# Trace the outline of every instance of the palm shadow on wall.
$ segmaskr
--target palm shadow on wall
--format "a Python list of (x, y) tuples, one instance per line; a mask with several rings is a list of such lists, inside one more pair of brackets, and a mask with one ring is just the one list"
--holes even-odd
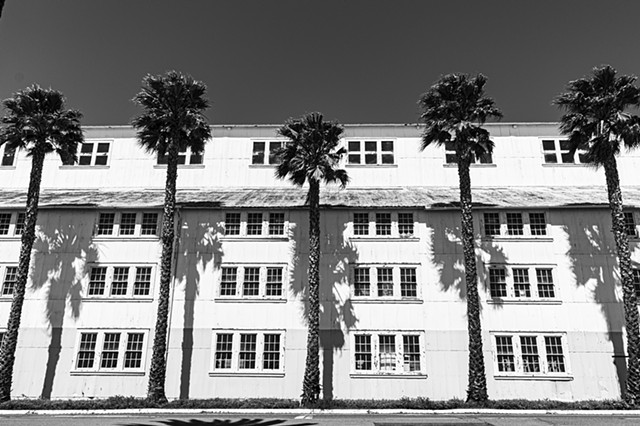
[[(322, 355), (322, 366), (321, 389), (324, 400), (332, 400), (334, 396), (333, 376), (335, 354), (341, 351), (345, 344), (345, 335), (358, 322), (350, 297), (351, 293), (348, 289), (349, 283), (349, 265), (358, 262), (358, 252), (353, 243), (344, 237), (344, 231), (348, 225), (343, 224), (343, 232), (321, 234), (320, 292), (320, 343)], [(294, 266), (290, 276), (291, 290), (297, 299), (300, 298), (304, 301), (301, 314), (308, 326), (308, 283), (307, 278), (309, 245), (308, 240), (308, 234), (304, 232), (298, 232), (299, 238), (305, 240), (303, 245), (298, 241), (292, 249)]]
[(51, 399), (54, 380), (62, 346), (62, 336), (65, 314), (68, 305), (72, 319), (80, 318), (82, 299), (82, 280), (86, 272), (86, 265), (98, 259), (98, 249), (92, 242), (91, 228), (86, 228), (72, 223), (61, 224), (55, 229), (40, 229), (34, 244), (35, 256), (34, 268), (39, 279), (32, 282), (34, 292), (46, 286), (46, 304), (45, 313), (51, 338), (49, 344), (45, 375), (40, 398)]
[(195, 303), (200, 293), (200, 285), (202, 281), (201, 273), (206, 270), (212, 261), (215, 269), (220, 267), (223, 255), (222, 245), (220, 238), (224, 230), (220, 223), (212, 223), (198, 220), (200, 215), (194, 214), (190, 220), (182, 220), (180, 233), (180, 245), (176, 254), (179, 258), (177, 264), (182, 266), (177, 269), (182, 274), (176, 274), (176, 283), (181, 282), (184, 287), (183, 325), (182, 330), (180, 384), (179, 399), (189, 399), (190, 382), (194, 343), (194, 317)]
[(612, 346), (613, 354), (612, 359), (620, 388), (620, 395), (624, 397), (627, 376), (626, 363), (622, 330), (624, 319), (624, 308), (616, 290), (620, 285), (620, 277), (617, 271), (617, 261), (616, 248), (610, 228), (610, 219), (597, 224), (569, 221), (562, 226), (569, 240), (569, 248), (566, 254), (569, 258), (571, 270), (575, 278), (576, 286), (587, 286), (589, 281), (595, 281), (595, 286), (592, 291), (593, 300), (599, 305), (607, 326), (607, 337)]

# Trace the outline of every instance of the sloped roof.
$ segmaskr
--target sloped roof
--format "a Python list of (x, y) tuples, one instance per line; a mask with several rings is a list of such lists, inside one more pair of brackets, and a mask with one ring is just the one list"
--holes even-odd
[[(335, 188), (322, 189), (321, 204), (326, 208), (402, 208), (447, 209), (458, 207), (459, 196), (458, 187), (400, 187), (396, 188), (349, 188), (342, 190)], [(485, 187), (473, 189), (474, 207), (521, 208), (607, 207), (608, 203), (606, 188), (602, 187)], [(196, 208), (301, 208), (305, 206), (306, 188), (284, 188), (252, 188), (248, 189), (218, 188), (198, 190), (178, 190), (177, 205)], [(89, 208), (158, 208), (163, 206), (164, 191), (160, 190), (69, 190), (42, 190), (40, 197), (40, 208), (84, 207)], [(26, 204), (26, 191), (2, 190), (0, 194), (0, 208), (20, 208)], [(626, 206), (640, 208), (640, 187), (624, 187), (623, 198)]]

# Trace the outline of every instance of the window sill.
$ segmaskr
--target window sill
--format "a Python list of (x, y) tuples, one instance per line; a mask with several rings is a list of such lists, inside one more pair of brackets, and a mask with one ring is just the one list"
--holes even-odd
[(94, 236), (92, 240), (94, 242), (107, 242), (120, 241), (125, 242), (123, 241), (152, 242), (156, 242), (160, 241), (160, 236), (137, 236), (139, 237), (133, 236), (134, 237), (128, 236)]
[(544, 167), (572, 167), (580, 167), (585, 168), (589, 166), (588, 164), (584, 164), (578, 163), (579, 164), (573, 163), (542, 163), (543, 168)]
[(8, 240), (12, 241), (12, 240), (16, 241), (20, 241), (21, 239), (21, 235), (0, 235), (0, 240)]
[(415, 237), (404, 237), (382, 236), (353, 236), (348, 238), (351, 241), (364, 241), (393, 242), (419, 242), (421, 238)]
[(367, 374), (365, 373), (351, 373), (349, 378), (360, 379), (427, 379), (429, 375), (425, 374), (414, 374), (392, 373), (376, 373), (378, 374), (371, 373)]
[[(493, 168), (497, 167), (497, 164), (493, 163), (489, 164), (490, 163), (482, 163), (480, 164), (470, 164), (471, 169), (472, 168)], [(444, 169), (445, 168), (457, 168), (457, 163), (447, 163), (443, 164)]]
[(0, 170), (15, 170), (16, 168), (16, 166), (0, 166)]
[(538, 237), (534, 236), (495, 236), (493, 237), (485, 236), (480, 239), (481, 242), (492, 242), (496, 241), (501, 242), (553, 242), (553, 238), (548, 236), (542, 236)]
[(494, 375), (494, 379), (499, 380), (524, 380), (547, 381), (572, 381), (574, 376), (564, 375)]
[(110, 166), (108, 165), (62, 165), (58, 167), (61, 170), (90, 170), (88, 169), (97, 170), (105, 170), (110, 168)]
[(264, 169), (272, 169), (278, 166), (277, 164), (251, 164), (250, 163), (249, 168)]
[[(191, 164), (187, 165), (178, 165), (178, 169), (201, 169), (205, 168), (205, 164), (196, 164), (192, 165)], [(152, 167), (155, 169), (166, 169), (168, 165), (160, 165), (156, 164)]]
[(141, 303), (148, 303), (153, 302), (154, 299), (151, 297), (113, 297), (115, 296), (109, 297), (107, 296), (103, 297), (99, 297), (87, 296), (82, 299), (83, 303), (101, 302), (118, 303), (128, 302)]
[(487, 304), (500, 305), (562, 305), (562, 300), (542, 299), (510, 299), (492, 298), (487, 299)]
[(259, 377), (272, 378), (280, 378), (285, 377), (285, 372), (245, 372), (229, 371), (227, 372), (209, 372), (209, 377), (251, 377), (255, 378)]
[(391, 299), (387, 298), (367, 299), (363, 299), (351, 297), (350, 301), (355, 304), (422, 304), (424, 303), (422, 299)]
[(345, 167), (350, 168), (396, 168), (399, 166), (396, 164), (346, 164)]
[(289, 237), (285, 236), (270, 236), (222, 236), (219, 241), (228, 241), (232, 242), (239, 241), (251, 242), (266, 241), (289, 241)]
[(12, 302), (13, 300), (13, 295), (3, 295), (1, 296), (0, 297), (0, 303), (3, 302)]
[(214, 298), (214, 302), (219, 303), (286, 303), (288, 299), (276, 298), (260, 298), (256, 297), (252, 298), (247, 297), (243, 298), (244, 297), (240, 297), (230, 298), (232, 297), (225, 298), (217, 297), (219, 298)]
[(142, 371), (71, 371), (70, 374), (72, 376), (144, 376), (146, 372)]

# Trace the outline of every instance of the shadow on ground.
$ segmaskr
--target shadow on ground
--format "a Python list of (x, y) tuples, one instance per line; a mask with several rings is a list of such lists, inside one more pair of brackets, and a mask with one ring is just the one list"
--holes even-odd
[[(124, 423), (120, 426), (152, 426), (156, 425), (177, 426), (259, 426), (269, 426), (283, 424), (289, 420), (277, 419), (271, 419), (267, 420), (263, 419), (244, 419), (214, 419), (210, 420), (192, 419), (176, 419), (158, 420), (150, 421), (153, 423)], [(295, 423), (295, 426), (308, 426), (315, 425), (318, 423)]]

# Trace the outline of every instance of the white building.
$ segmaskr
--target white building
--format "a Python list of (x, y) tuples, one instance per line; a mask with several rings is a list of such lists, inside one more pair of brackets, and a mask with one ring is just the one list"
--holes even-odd
[[(346, 190), (328, 186), (322, 190), (321, 334), (323, 395), (339, 399), (421, 397), (438, 400), (467, 395), (467, 332), (456, 164), (448, 164), (445, 149), (432, 147), (420, 152), (420, 129), (413, 125), (347, 125), (344, 142), (349, 152), (344, 165), (352, 179)], [(471, 166), (484, 350), (489, 394), (492, 399), (518, 398), (574, 400), (618, 398), (625, 379), (625, 344), (622, 302), (603, 171), (580, 164), (580, 156), (569, 157), (555, 124), (487, 124), (496, 145), (494, 155)], [(166, 392), (169, 398), (254, 397), (298, 398), (301, 392), (306, 343), (305, 296), (308, 243), (308, 212), (304, 205), (306, 190), (275, 179), (270, 150), (283, 142), (275, 136), (276, 126), (216, 126), (203, 154), (184, 153), (178, 180), (178, 233), (171, 304)], [(160, 229), (166, 170), (162, 163), (139, 148), (131, 127), (88, 127), (77, 165), (65, 166), (54, 155), (45, 159), (35, 253), (23, 313), (14, 375), (13, 396), (64, 398), (146, 394), (159, 281)], [(31, 160), (22, 153), (0, 157), (0, 327), (6, 327), (20, 244), (19, 214), (25, 203)], [(619, 161), (633, 260), (640, 263), (638, 231), (640, 186), (636, 180), (640, 152), (623, 153)]]

